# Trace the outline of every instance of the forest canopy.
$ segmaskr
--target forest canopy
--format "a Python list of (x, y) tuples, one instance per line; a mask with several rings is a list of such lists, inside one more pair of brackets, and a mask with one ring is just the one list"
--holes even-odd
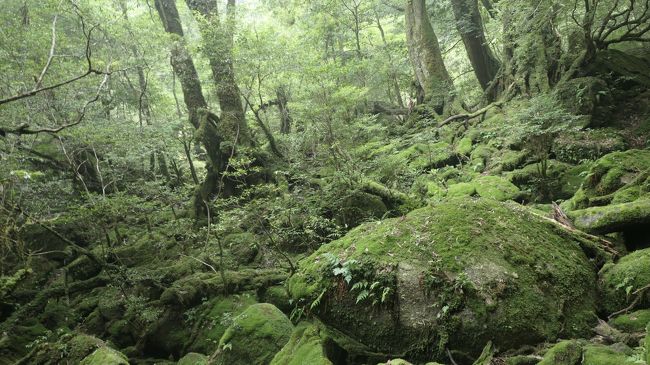
[(461, 364), (650, 365), (650, 0), (10, 0), (4, 0), (0, 20), (0, 364)]

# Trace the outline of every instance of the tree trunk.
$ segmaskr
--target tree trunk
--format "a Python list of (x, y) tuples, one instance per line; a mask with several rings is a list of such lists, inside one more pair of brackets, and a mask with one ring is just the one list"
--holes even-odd
[(171, 62), (174, 72), (179, 78), (183, 92), (184, 101), (188, 110), (190, 123), (198, 130), (208, 156), (206, 167), (207, 174), (205, 179), (197, 190), (194, 203), (194, 211), (196, 215), (201, 217), (206, 215), (205, 204), (213, 194), (219, 193), (223, 189), (219, 184), (219, 177), (223, 167), (224, 160), (220, 151), (221, 139), (216, 129), (218, 118), (207, 110), (208, 106), (203, 94), (199, 78), (191, 56), (185, 46), (183, 38), (183, 32), (177, 8), (174, 0), (156, 0), (155, 5), (166, 32), (176, 35), (178, 39), (173, 42), (171, 53)]
[(276, 94), (278, 106), (278, 110), (280, 114), (281, 120), (281, 125), (280, 132), (283, 134), (289, 134), (291, 131), (291, 127), (293, 123), (293, 120), (290, 114), (288, 106), (288, 100), (289, 98), (286, 86), (282, 85), (276, 89)]
[(425, 102), (430, 103), (438, 113), (442, 113), (446, 104), (448, 104), (453, 86), (451, 79), (443, 61), (438, 42), (427, 13), (424, 0), (407, 0), (405, 9), (407, 45), (411, 62), (414, 68), (416, 77), (424, 92)]
[[(452, 6), (456, 22), (456, 26), (463, 42), (469, 59), (479, 83), (484, 91), (488, 90), (491, 82), (495, 79), (500, 67), (500, 62), (497, 60), (487, 42), (483, 29), (483, 24), (479, 10), (477, 0), (452, 0)], [(492, 91), (487, 97), (489, 101), (493, 101), (497, 95)], [(490, 90), (496, 90), (496, 88), (490, 88)]]
[(204, 18), (199, 20), (199, 25), (204, 45), (204, 52), (209, 61), (221, 110), (219, 131), (221, 136), (235, 145), (252, 146), (250, 132), (247, 125), (239, 88), (236, 81), (232, 60), (233, 56), (233, 41), (235, 17), (235, 0), (228, 0), (225, 22), (221, 22), (219, 18), (218, 9), (216, 0), (185, 0), (191, 10), (199, 14)]

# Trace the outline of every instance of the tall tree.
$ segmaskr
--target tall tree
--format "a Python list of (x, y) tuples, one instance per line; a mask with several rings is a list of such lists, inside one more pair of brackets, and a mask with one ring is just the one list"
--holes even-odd
[(180, 80), (185, 104), (188, 110), (190, 122), (199, 133), (207, 153), (208, 159), (206, 166), (207, 174), (205, 179), (197, 190), (194, 203), (194, 211), (197, 216), (203, 216), (206, 212), (206, 203), (212, 194), (221, 192), (228, 193), (229, 188), (224, 191), (225, 186), (220, 186), (220, 178), (225, 162), (220, 150), (222, 139), (216, 130), (220, 119), (208, 110), (208, 105), (202, 91), (201, 84), (192, 58), (188, 51), (184, 41), (184, 34), (178, 11), (174, 0), (155, 0), (155, 6), (166, 32), (175, 36), (171, 49), (171, 62), (173, 70)]
[(437, 37), (430, 22), (426, 7), (425, 0), (407, 0), (405, 10), (407, 44), (411, 61), (417, 80), (424, 91), (424, 100), (433, 106), (438, 113), (442, 113), (453, 86), (452, 81), (444, 64)]
[(218, 96), (221, 113), (221, 123), (219, 133), (236, 144), (247, 146), (252, 144), (250, 133), (247, 126), (239, 87), (236, 82), (233, 64), (233, 42), (235, 23), (235, 0), (228, 0), (226, 11), (225, 22), (221, 22), (219, 16), (217, 0), (185, 0), (191, 10), (200, 15), (203, 19), (198, 19), (204, 45), (203, 50), (209, 61)]
[[(500, 68), (500, 62), (494, 55), (485, 37), (481, 15), (478, 8), (478, 4), (477, 0), (451, 0), (452, 6), (457, 28), (462, 40), (476, 76), (483, 90), (487, 91), (498, 72)], [(493, 87), (488, 94), (488, 99), (494, 100), (496, 88)]]

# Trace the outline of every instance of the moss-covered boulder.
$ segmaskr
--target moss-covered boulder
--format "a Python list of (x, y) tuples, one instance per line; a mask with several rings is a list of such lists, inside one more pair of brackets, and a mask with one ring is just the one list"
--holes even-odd
[[(623, 152), (614, 152), (604, 156), (595, 162), (585, 178), (581, 188), (571, 199), (561, 206), (566, 210), (574, 210), (606, 205), (612, 203), (621, 203), (635, 201), (650, 192), (650, 184), (648, 180), (650, 173), (650, 150), (628, 150)], [(616, 197), (617, 193), (625, 195)]]
[(193, 326), (190, 343), (185, 350), (198, 353), (212, 354), (217, 350), (219, 341), (234, 318), (255, 302), (255, 297), (250, 293), (240, 293), (242, 294), (215, 298), (207, 302), (196, 308), (193, 312), (199, 314)]
[(538, 365), (579, 365), (582, 357), (582, 344), (576, 340), (565, 340), (556, 344), (547, 351), (542, 360)]
[(646, 327), (646, 335), (644, 344), (645, 350), (646, 361), (648, 365), (650, 365), (650, 322), (649, 322)]
[(612, 129), (607, 128), (599, 129), (572, 131), (565, 132), (558, 136), (554, 141), (552, 150), (557, 160), (568, 163), (577, 164), (581, 163), (585, 160), (595, 160), (607, 154), (617, 151), (621, 151), (625, 149), (626, 145), (621, 134)]
[(317, 325), (313, 325), (306, 323), (302, 323), (296, 327), (290, 338), (288, 343), (283, 347), (281, 351), (277, 353), (271, 362), (271, 365), (301, 365), (305, 364), (316, 365), (332, 365), (332, 363), (326, 356), (324, 340), (320, 333), (320, 329)]
[(647, 199), (642, 199), (629, 203), (616, 204), (599, 207), (592, 207), (568, 212), (568, 217), (573, 220), (574, 225), (578, 228), (586, 232), (603, 234), (615, 232), (620, 232), (650, 225), (650, 197)]
[(80, 365), (128, 365), (129, 363), (127, 358), (123, 354), (118, 351), (113, 349), (106, 346), (103, 346), (94, 351), (94, 352), (83, 359), (80, 363)]
[(218, 352), (214, 361), (215, 365), (257, 365), (268, 364), (289, 340), (293, 329), (291, 321), (276, 307), (266, 302), (249, 306), (246, 310), (236, 317), (220, 339)]
[(627, 332), (642, 332), (646, 329), (646, 324), (650, 323), (650, 309), (645, 309), (643, 310), (639, 310), (629, 313), (619, 315), (609, 321), (610, 325), (619, 330)]
[(502, 350), (553, 339), (561, 335), (587, 334), (594, 318), (596, 273), (593, 265), (570, 235), (551, 223), (528, 212), (525, 208), (488, 199), (458, 198), (416, 210), (403, 217), (359, 226), (341, 239), (325, 245), (301, 263), (299, 270), (288, 282), (289, 291), (295, 300), (304, 300), (323, 322), (343, 332), (378, 352), (408, 355), (415, 360), (446, 359), (445, 348), (453, 349), (460, 356), (475, 357), (490, 339)]
[(519, 188), (507, 180), (498, 176), (481, 176), (473, 181), (477, 194), (481, 197), (488, 198), (500, 201), (513, 200), (520, 194)]
[(177, 365), (207, 365), (208, 363), (208, 357), (205, 355), (197, 353), (191, 352), (184, 356), (178, 361)]
[(583, 359), (581, 365), (623, 365), (627, 364), (631, 365), (634, 364), (634, 360), (630, 358), (627, 354), (616, 350), (615, 348), (596, 345), (586, 345), (583, 350)]
[(366, 220), (373, 219), (380, 219), (388, 210), (381, 197), (361, 191), (352, 191), (347, 196), (343, 197), (340, 206), (335, 214), (335, 218), (338, 224), (350, 227), (355, 227)]
[(611, 313), (618, 311), (627, 307), (634, 301), (636, 302), (636, 309), (650, 308), (650, 290), (644, 288), (650, 284), (650, 248), (646, 249), (635, 251), (623, 257), (615, 264), (609, 264), (604, 266), (599, 273), (599, 285), (600, 289), (602, 306), (604, 311)]
[(580, 77), (558, 84), (555, 90), (558, 99), (564, 108), (576, 115), (583, 115), (588, 118), (588, 124), (595, 127), (607, 122), (607, 117), (611, 112), (612, 97), (607, 83), (602, 79), (595, 77)]

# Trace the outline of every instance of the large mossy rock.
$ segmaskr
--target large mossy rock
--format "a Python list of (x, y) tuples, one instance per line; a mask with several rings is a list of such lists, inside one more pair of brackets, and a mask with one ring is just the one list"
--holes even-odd
[[(615, 264), (609, 264), (604, 266), (599, 273), (599, 285), (603, 310), (608, 313), (612, 313), (628, 307), (632, 302), (636, 300), (636, 309), (650, 308), (650, 289), (642, 290), (644, 288), (650, 284), (650, 248), (639, 250), (623, 257)], [(638, 294), (634, 294), (637, 290), (641, 290)], [(637, 300), (637, 295), (640, 296)]]
[(613, 100), (607, 83), (602, 79), (595, 77), (580, 77), (558, 84), (555, 90), (558, 99), (564, 108), (576, 115), (583, 115), (588, 118), (588, 125), (592, 127), (596, 127), (606, 122), (608, 117), (611, 113), (612, 102)]
[(118, 351), (108, 347), (104, 346), (94, 351), (94, 352), (83, 359), (80, 363), (80, 365), (128, 365), (129, 363), (127, 359), (123, 354)]
[(626, 332), (642, 332), (646, 329), (646, 324), (650, 324), (650, 309), (642, 309), (644, 310), (639, 310), (629, 313), (619, 315), (609, 321), (609, 324), (613, 327), (619, 330)]
[(268, 364), (289, 340), (293, 329), (291, 321), (276, 307), (267, 303), (260, 303), (249, 306), (244, 312), (235, 318), (220, 340), (218, 353), (213, 364), (220, 365), (259, 365)]
[(650, 184), (648, 180), (650, 172), (650, 150), (629, 150), (622, 152), (614, 152), (604, 156), (593, 164), (582, 185), (581, 189), (568, 201), (562, 205), (565, 210), (575, 210), (598, 206), (602, 206), (612, 203), (616, 204), (632, 202), (650, 193)]
[(546, 352), (542, 360), (538, 365), (577, 365), (580, 363), (582, 356), (582, 343), (576, 340), (565, 340), (557, 343)]
[(572, 219), (574, 224), (577, 228), (590, 233), (598, 233), (602, 234), (616, 232), (621, 232), (639, 227), (650, 226), (650, 197), (629, 203), (616, 204), (599, 207), (592, 207), (569, 212), (568, 216)]
[(453, 349), (455, 358), (475, 358), (490, 339), (501, 350), (554, 339), (558, 336), (587, 334), (594, 318), (596, 285), (595, 268), (571, 236), (553, 224), (532, 214), (514, 203), (507, 204), (487, 199), (458, 198), (414, 211), (403, 217), (362, 225), (338, 240), (324, 246), (302, 262), (298, 271), (288, 282), (289, 291), (295, 300), (302, 300), (324, 322), (378, 352), (407, 355), (411, 359), (425, 360), (446, 358), (445, 348)]
[(277, 353), (271, 362), (271, 365), (301, 365), (305, 364), (316, 365), (332, 365), (332, 362), (327, 358), (325, 350), (324, 338), (320, 335), (320, 328), (316, 325), (302, 323), (296, 327), (288, 343), (283, 347), (281, 351)]

